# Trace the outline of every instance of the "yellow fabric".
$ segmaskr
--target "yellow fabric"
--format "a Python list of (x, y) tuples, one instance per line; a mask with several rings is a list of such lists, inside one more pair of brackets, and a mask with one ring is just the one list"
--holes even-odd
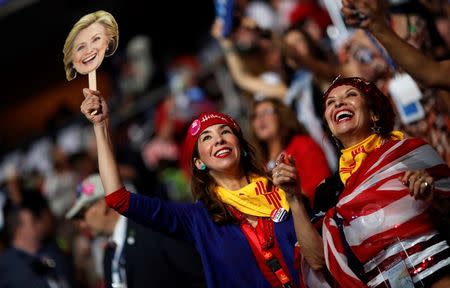
[(263, 177), (253, 177), (250, 184), (247, 185), (238, 190), (228, 190), (222, 187), (216, 187), (216, 193), (221, 201), (232, 206), (244, 214), (262, 217), (270, 217), (270, 215), (273, 210), (281, 207), (289, 211), (289, 205), (286, 198), (284, 190), (278, 188), (272, 184), (271, 190), (268, 192), (268, 179)]
[[(348, 148), (341, 150), (342, 154), (340, 158), (339, 169), (340, 177), (343, 183), (345, 184), (347, 180), (360, 166), (363, 160), (366, 158), (369, 153), (378, 148), (383, 144), (384, 140), (379, 134), (373, 134), (368, 137), (359, 143), (352, 146)], [(399, 131), (392, 131), (389, 139), (396, 140), (402, 140), (404, 137), (403, 133)]]

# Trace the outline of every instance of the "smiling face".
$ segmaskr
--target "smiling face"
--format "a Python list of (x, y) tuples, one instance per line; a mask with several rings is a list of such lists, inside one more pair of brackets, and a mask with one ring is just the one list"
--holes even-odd
[(99, 23), (94, 23), (82, 30), (81, 30), (74, 40), (72, 54), (72, 63), (79, 74), (86, 74), (97, 69), (103, 61), (107, 47), (109, 43), (109, 39), (106, 34), (104, 26)]
[(222, 124), (217, 124), (209, 127), (202, 132), (199, 137), (197, 143), (198, 147), (199, 159), (195, 159), (195, 166), (200, 169), (202, 163), (206, 165), (209, 170), (209, 172), (212, 176), (219, 175), (222, 173), (238, 173), (240, 160), (240, 147), (238, 138), (229, 126)]
[(275, 110), (272, 103), (268, 102), (261, 102), (255, 106), (255, 109), (252, 121), (252, 127), (257, 138), (262, 141), (267, 141), (276, 137), (278, 133), (278, 118), (275, 113)]
[(332, 134), (341, 141), (345, 148), (349, 147), (360, 142), (370, 135), (372, 134), (371, 129), (373, 122), (377, 120), (369, 109), (366, 101), (360, 90), (350, 85), (342, 85), (331, 90), (325, 102), (325, 118)]

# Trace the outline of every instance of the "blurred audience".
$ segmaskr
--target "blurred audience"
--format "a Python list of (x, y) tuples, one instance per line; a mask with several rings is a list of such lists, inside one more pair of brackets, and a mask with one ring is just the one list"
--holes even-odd
[(251, 114), (251, 119), (252, 133), (255, 139), (256, 148), (259, 148), (259, 153), (264, 159), (269, 174), (276, 166), (276, 161), (281, 153), (292, 156), (294, 160), (298, 175), (301, 180), (301, 188), (303, 195), (307, 197), (311, 204), (314, 199), (314, 190), (319, 183), (330, 175), (330, 171), (324, 154), (320, 147), (307, 133), (303, 127), (297, 120), (292, 110), (277, 99), (268, 99), (255, 102)]
[[(104, 247), (102, 261), (103, 274), (106, 287), (178, 287), (182, 286), (193, 287), (201, 287), (205, 285), (199, 256), (194, 248), (187, 243), (167, 237), (147, 227), (142, 226), (124, 217), (106, 205), (101, 179), (99, 174), (92, 174), (81, 182), (77, 189), (77, 200), (65, 216), (69, 219), (75, 219), (81, 229), (86, 228), (95, 236), (106, 236), (108, 240)], [(154, 268), (149, 269), (150, 265)]]

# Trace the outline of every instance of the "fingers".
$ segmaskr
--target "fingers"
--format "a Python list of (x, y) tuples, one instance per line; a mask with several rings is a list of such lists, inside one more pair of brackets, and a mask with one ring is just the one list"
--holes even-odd
[(100, 92), (99, 91), (91, 90), (87, 88), (84, 88), (82, 91), (85, 98), (92, 96), (100, 96)]
[(411, 196), (412, 196), (416, 199), (424, 200), (427, 201), (431, 201), (433, 197), (434, 187), (434, 179), (426, 171), (422, 170), (416, 171), (406, 171), (400, 179), (404, 185), (408, 187)]
[(103, 104), (104, 100), (103, 99), (100, 95), (100, 91), (95, 91), (85, 88), (83, 90), (83, 94), (85, 98), (80, 107), (81, 112), (89, 119), (93, 118), (88, 116), (94, 116), (98, 114), (102, 109)]
[(272, 171), (272, 178), (275, 185), (280, 185), (280, 184), (297, 182), (297, 170), (295, 165), (295, 161), (291, 155), (287, 156), (283, 153), (279, 155), (276, 161), (276, 167)]

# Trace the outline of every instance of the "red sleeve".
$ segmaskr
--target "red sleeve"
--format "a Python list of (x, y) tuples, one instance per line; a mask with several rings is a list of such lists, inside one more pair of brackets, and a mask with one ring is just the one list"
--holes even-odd
[(306, 195), (311, 203), (313, 203), (314, 197), (314, 192), (317, 185), (330, 175), (330, 170), (324, 153), (320, 147), (311, 137), (304, 135), (300, 136), (297, 136), (292, 139), (285, 151), (293, 156), (295, 160), (299, 178), (300, 178), (302, 190)]
[(129, 206), (130, 198), (130, 192), (125, 189), (125, 187), (123, 187), (118, 190), (106, 196), (105, 195), (105, 200), (108, 206), (112, 208), (118, 212), (122, 214), (126, 212), (127, 212)]

